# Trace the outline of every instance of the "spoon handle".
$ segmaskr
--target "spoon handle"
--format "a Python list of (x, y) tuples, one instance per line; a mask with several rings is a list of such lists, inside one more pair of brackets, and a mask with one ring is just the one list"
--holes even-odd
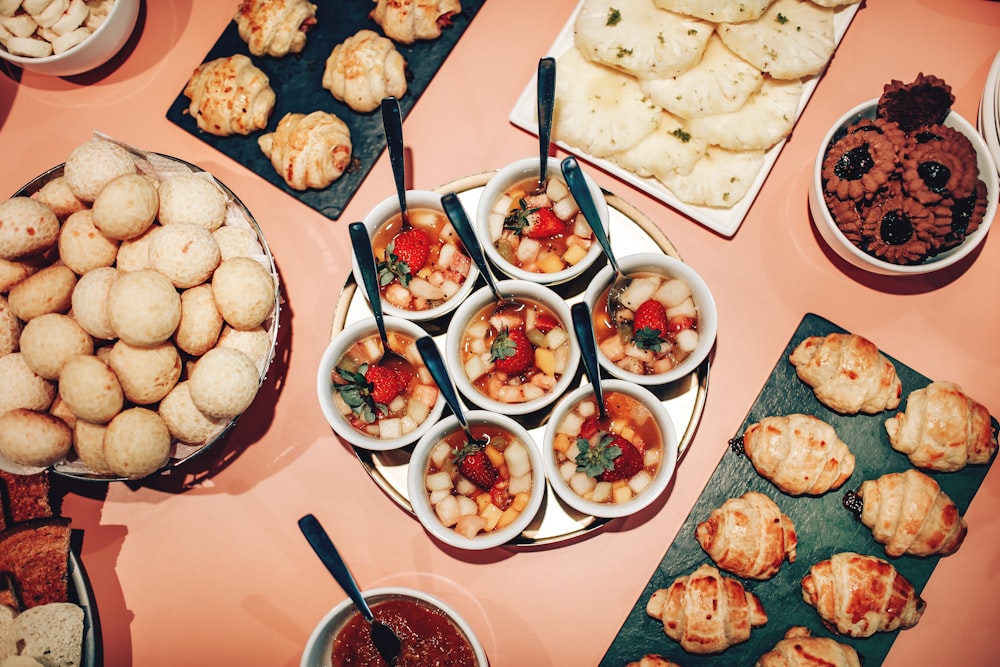
[(463, 206), (455, 193), (448, 193), (442, 197), (441, 203), (446, 214), (464, 246), (495, 295), (500, 298), (496, 283), (478, 238)]
[(539, 125), (540, 173), (540, 184), (546, 182), (547, 168), (547, 162), (549, 155), (551, 136), (551, 129), (555, 91), (556, 63), (555, 58), (547, 57), (539, 60), (537, 72), (537, 112)]
[(327, 533), (314, 515), (308, 514), (299, 519), (298, 524), (301, 531), (319, 558), (337, 582), (354, 603), (367, 621), (371, 622), (374, 616), (349, 569)]
[(595, 335), (590, 319), (590, 312), (586, 303), (580, 302), (571, 305), (571, 312), (574, 330), (580, 345), (582, 358), (587, 375), (593, 387), (598, 407), (602, 417), (605, 416), (605, 406), (599, 368)]
[(402, 124), (401, 113), (398, 99), (394, 97), (386, 97), (381, 100), (381, 112), (388, 153), (396, 190), (400, 205), (402, 219), (405, 225), (407, 220), (404, 145), (402, 133)]
[(595, 203), (576, 159), (571, 156), (564, 159), (561, 164), (562, 172), (571, 193), (612, 266), (617, 272), (621, 273), (613, 253), (608, 235), (600, 219)]
[(378, 281), (378, 273), (369, 235), (363, 222), (355, 222), (348, 225), (353, 249), (363, 279), (364, 287), (376, 321), (377, 326), (384, 343), (388, 349), (387, 337), (385, 331), (384, 317), (381, 305), (381, 299)]
[(440, 352), (431, 336), (421, 336), (415, 343), (427, 368), (438, 387), (462, 428), (468, 432), (468, 424), (465, 416), (454, 384), (449, 374)]

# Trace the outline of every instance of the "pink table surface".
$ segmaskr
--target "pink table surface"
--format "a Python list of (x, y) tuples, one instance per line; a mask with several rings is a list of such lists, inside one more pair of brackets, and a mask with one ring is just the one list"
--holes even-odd
[[(0, 191), (7, 196), (98, 130), (143, 148), (182, 157), (212, 172), (235, 191), (255, 213), (277, 260), (285, 299), (277, 358), (260, 397), (224, 443), (189, 468), (142, 484), (73, 485), (62, 510), (84, 534), (82, 557), (99, 605), (107, 665), (214, 664), (297, 665), (312, 627), (343, 595), (310, 551), (295, 525), (301, 515), (314, 512), (331, 532), (364, 587), (409, 584), (446, 598), (467, 615), (495, 666), (596, 664), (687, 515), (799, 320), (810, 310), (875, 341), (892, 355), (931, 378), (955, 380), (996, 414), (1000, 412), (1000, 243), (990, 237), (975, 259), (941, 275), (900, 281), (854, 271), (826, 251), (809, 220), (806, 189), (818, 143), (832, 121), (853, 104), (878, 95), (885, 82), (932, 72), (952, 85), (958, 113), (974, 120), (989, 67), (1000, 44), (1000, 3), (977, 0), (874, 0), (863, 4), (744, 224), (732, 240), (721, 237), (602, 172), (591, 171), (600, 183), (647, 213), (713, 288), (721, 318), (705, 414), (668, 499), (650, 511), (574, 543), (526, 552), (463, 553), (440, 546), (378, 489), (322, 418), (315, 395), (315, 371), (350, 262), (346, 226), (391, 192), (389, 160), (383, 155), (339, 221), (329, 221), (165, 119), (165, 111), (234, 14), (235, 0), (147, 2), (127, 58), (96, 76), (46, 78), (28, 73), (0, 76)], [(575, 0), (493, 0), (487, 2), (404, 124), (417, 188), (435, 186), (536, 152), (536, 140), (507, 121), (514, 102), (575, 5)], [(968, 511), (969, 535), (959, 553), (940, 562), (923, 593), (928, 605), (919, 627), (899, 634), (885, 665), (994, 665), (1000, 653), (993, 626), (1000, 615), (1000, 517), (1000, 472), (994, 466)]]

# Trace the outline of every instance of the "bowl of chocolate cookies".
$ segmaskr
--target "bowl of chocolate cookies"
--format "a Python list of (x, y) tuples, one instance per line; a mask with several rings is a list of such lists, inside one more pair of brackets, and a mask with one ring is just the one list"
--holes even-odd
[(835, 253), (853, 266), (881, 275), (923, 274), (938, 271), (961, 261), (983, 244), (998, 207), (998, 172), (986, 144), (973, 125), (952, 109), (954, 98), (949, 85), (939, 78), (921, 73), (910, 84), (895, 80), (885, 85), (881, 96), (854, 106), (833, 124), (818, 148), (809, 194), (810, 211), (819, 234)]

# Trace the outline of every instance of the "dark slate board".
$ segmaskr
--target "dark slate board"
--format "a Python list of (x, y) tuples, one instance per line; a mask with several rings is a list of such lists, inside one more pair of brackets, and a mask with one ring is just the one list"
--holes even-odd
[[(317, 24), (309, 31), (305, 48), (300, 54), (291, 54), (283, 58), (253, 56), (239, 36), (235, 22), (230, 22), (202, 62), (239, 53), (249, 56), (254, 64), (267, 74), (277, 99), (267, 128), (247, 136), (218, 137), (199, 130), (195, 121), (187, 112), (190, 101), (181, 91), (166, 113), (167, 119), (227, 155), (285, 192), (332, 219), (338, 218), (385, 148), (386, 143), (379, 109), (366, 114), (356, 112), (334, 98), (321, 85), (326, 60), (334, 47), (361, 29), (369, 29), (383, 35), (381, 28), (367, 16), (375, 4), (370, 0), (336, 0), (332, 2), (317, 2)], [(290, 112), (308, 113), (318, 110), (329, 111), (339, 117), (351, 128), (353, 167), (325, 190), (298, 191), (288, 187), (259, 149), (256, 139), (262, 134), (273, 130), (284, 115)], [(454, 17), (438, 39), (396, 46), (406, 61), (410, 78), (407, 92), (399, 99), (401, 114), (405, 118), (486, 0), (462, 0), (462, 12)], [(391, 183), (386, 183), (387, 193), (392, 191)], [(234, 15), (239, 3), (234, 1)]]
[[(911, 467), (907, 457), (891, 448), (882, 422), (899, 410), (876, 415), (842, 416), (826, 408), (815, 399), (810, 388), (798, 379), (787, 357), (803, 338), (844, 330), (814, 314), (805, 315), (735, 436), (741, 435), (747, 426), (771, 414), (810, 413), (830, 423), (856, 456), (856, 470), (850, 479), (839, 489), (820, 497), (794, 497), (784, 494), (759, 475), (745, 457), (728, 447), (701, 495), (601, 661), (601, 667), (620, 667), (649, 653), (659, 654), (687, 667), (749, 665), (781, 639), (788, 628), (794, 625), (809, 627), (815, 636), (835, 636), (825, 629), (814, 609), (802, 600), (800, 583), (812, 564), (843, 550), (873, 555), (891, 562), (921, 592), (940, 557), (889, 559), (865, 527), (841, 503), (845, 490), (856, 490), (862, 481)], [(754, 629), (749, 640), (712, 657), (689, 654), (664, 634), (662, 622), (647, 615), (644, 606), (655, 589), (666, 588), (676, 579), (711, 561), (694, 538), (695, 527), (728, 498), (753, 490), (769, 495), (795, 523), (798, 535), (797, 562), (784, 564), (777, 575), (767, 582), (743, 580), (744, 586), (759, 596), (769, 617), (767, 625)], [(957, 473), (932, 474), (964, 514), (987, 472), (989, 466), (971, 466)], [(861, 639), (837, 637), (839, 641), (853, 645), (862, 657), (865, 667), (881, 665), (899, 631)], [(904, 399), (899, 409), (905, 409), (905, 395), (928, 384), (930, 380), (890, 357), (903, 384)], [(947, 558), (962, 559), (961, 549)], [(921, 632), (920, 624), (904, 632)], [(924, 599), (930, 607), (936, 601)]]

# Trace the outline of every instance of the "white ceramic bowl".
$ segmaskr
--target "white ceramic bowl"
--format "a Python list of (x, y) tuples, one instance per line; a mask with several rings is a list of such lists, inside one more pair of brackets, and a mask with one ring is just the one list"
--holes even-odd
[(460, 352), (460, 347), (463, 334), (470, 320), (482, 309), (495, 302), (495, 297), (488, 287), (481, 288), (468, 297), (455, 312), (448, 327), (445, 343), (444, 357), (458, 390), (471, 402), (480, 408), (502, 414), (517, 415), (532, 413), (552, 404), (567, 391), (575, 380), (580, 358), (579, 344), (573, 332), (571, 315), (568, 304), (552, 289), (533, 282), (517, 280), (502, 280), (497, 283), (501, 295), (531, 300), (541, 304), (554, 313), (569, 336), (569, 355), (565, 371), (560, 377), (553, 388), (540, 397), (533, 400), (516, 403), (506, 403), (492, 399), (481, 392), (470, 380), (465, 371)]
[(429, 456), (436, 445), (451, 434), (462, 430), (456, 417), (450, 416), (439, 422), (418, 441), (411, 456), (407, 473), (408, 497), (416, 515), (425, 529), (437, 540), (454, 547), (471, 550), (481, 550), (497, 547), (518, 537), (528, 526), (538, 512), (544, 498), (546, 473), (542, 462), (539, 446), (525, 428), (506, 415), (480, 410), (467, 411), (466, 418), (471, 427), (482, 425), (498, 426), (521, 441), (528, 449), (532, 470), (532, 482), (528, 503), (515, 520), (503, 528), (469, 538), (458, 533), (451, 527), (447, 527), (440, 521), (431, 504), (425, 481), (425, 473)]
[[(529, 178), (537, 179), (540, 171), (539, 157), (520, 159), (500, 169), (486, 183), (479, 199), (475, 216), (476, 233), (490, 262), (509, 278), (551, 285), (563, 283), (579, 276), (594, 264), (603, 252), (598, 242), (594, 240), (585, 257), (580, 262), (561, 271), (552, 273), (537, 273), (519, 268), (502, 257), (491, 240), (489, 229), (489, 215), (496, 201), (511, 187)], [(607, 230), (609, 222), (609, 212), (606, 199), (600, 187), (591, 177), (584, 173), (584, 178), (592, 196), (603, 226)], [(549, 177), (564, 181), (559, 160), (549, 159), (546, 168)]]
[[(598, 349), (598, 360), (601, 367), (616, 378), (648, 386), (668, 384), (686, 376), (697, 369), (709, 354), (715, 342), (718, 325), (718, 315), (715, 302), (710, 289), (701, 276), (688, 264), (674, 257), (658, 253), (637, 253), (618, 258), (619, 265), (624, 273), (647, 272), (683, 279), (689, 287), (698, 312), (698, 324), (699, 340), (696, 348), (683, 361), (664, 373), (645, 375), (628, 371), (615, 364)], [(593, 314), (599, 299), (604, 299), (603, 293), (614, 279), (614, 269), (607, 265), (597, 275), (586, 291), (584, 299)]]
[(71, 76), (92, 70), (106, 63), (118, 53), (127, 42), (133, 31), (137, 21), (141, 0), (115, 0), (107, 16), (102, 23), (87, 39), (76, 46), (61, 53), (39, 58), (13, 55), (0, 45), (0, 58), (25, 70), (45, 75), (56, 76)]
[[(385, 315), (415, 321), (426, 321), (436, 319), (454, 311), (458, 306), (472, 291), (480, 273), (470, 259), (470, 269), (458, 292), (436, 307), (423, 310), (410, 310), (397, 307), (382, 298), (382, 307)], [(394, 195), (377, 204), (365, 217), (363, 221), (371, 237), (387, 222), (400, 211), (398, 198)], [(409, 212), (419, 209), (430, 209), (444, 214), (441, 202), (442, 195), (431, 191), (411, 190), (406, 192), (406, 204)], [(364, 283), (356, 257), (352, 255), (352, 271), (356, 284), (363, 290)], [(460, 244), (455, 233), (456, 242)], [(450, 230), (450, 222), (446, 227)]]
[[(317, 372), (317, 395), (322, 412), (335, 433), (351, 444), (368, 450), (385, 451), (399, 448), (414, 443), (439, 420), (444, 408), (444, 400), (440, 392), (430, 413), (418, 427), (400, 437), (381, 439), (362, 433), (349, 423), (341, 413), (334, 398), (332, 374), (347, 349), (357, 341), (368, 336), (379, 336), (375, 318), (367, 318), (348, 325), (333, 338), (322, 355)], [(428, 333), (417, 324), (397, 318), (385, 317), (386, 332), (400, 332), (416, 340)], [(412, 354), (408, 359), (416, 365), (423, 366), (422, 360), (414, 344)]]
[[(361, 592), (370, 607), (392, 599), (407, 599), (438, 610), (446, 615), (468, 642), (475, 657), (477, 667), (488, 667), (488, 660), (483, 646), (466, 620), (451, 606), (441, 599), (418, 590), (404, 587), (381, 587)], [(345, 599), (327, 613), (315, 627), (306, 644), (300, 663), (300, 667), (332, 667), (332, 648), (334, 639), (352, 617), (359, 613), (350, 599)]]
[(597, 517), (616, 518), (631, 515), (647, 507), (663, 494), (673, 477), (676, 469), (678, 448), (678, 438), (674, 424), (666, 408), (649, 389), (624, 380), (606, 379), (600, 384), (605, 397), (611, 392), (619, 392), (639, 400), (649, 408), (651, 415), (656, 421), (662, 437), (663, 456), (656, 474), (648, 486), (627, 501), (620, 503), (599, 503), (586, 499), (574, 491), (560, 473), (553, 447), (557, 425), (583, 400), (594, 396), (593, 388), (589, 383), (581, 386), (566, 396), (555, 406), (545, 431), (542, 457), (549, 483), (558, 498), (575, 510)]
[(848, 111), (828, 130), (821, 143), (816, 156), (809, 191), (809, 206), (816, 229), (829, 247), (839, 256), (853, 266), (875, 274), (888, 275), (905, 275), (924, 274), (940, 270), (957, 263), (974, 251), (985, 239), (996, 214), (1000, 192), (997, 170), (988, 147), (973, 125), (953, 110), (943, 123), (960, 131), (969, 138), (976, 150), (980, 179), (985, 183), (987, 190), (987, 207), (983, 220), (978, 228), (966, 237), (960, 245), (929, 258), (920, 264), (906, 265), (894, 264), (868, 254), (847, 238), (837, 226), (823, 198), (822, 165), (829, 147), (844, 134), (846, 128), (863, 118), (874, 118), (878, 100), (874, 99), (859, 104)]

